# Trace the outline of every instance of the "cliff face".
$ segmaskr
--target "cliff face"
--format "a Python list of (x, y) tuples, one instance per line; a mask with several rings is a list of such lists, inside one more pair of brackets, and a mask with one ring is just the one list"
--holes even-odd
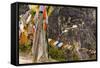
[[(96, 47), (96, 12), (95, 8), (87, 8), (71, 7), (54, 7), (54, 9), (51, 15), (48, 20), (48, 37), (58, 40), (56, 39), (60, 38), (60, 40), (66, 43), (67, 42), (71, 44), (73, 44), (73, 41), (76, 41), (80, 43), (81, 47), (84, 47), (90, 49), (95, 49)], [(67, 30), (66, 31), (68, 32), (63, 33), (63, 31)], [(77, 26), (74, 28), (72, 27)]]

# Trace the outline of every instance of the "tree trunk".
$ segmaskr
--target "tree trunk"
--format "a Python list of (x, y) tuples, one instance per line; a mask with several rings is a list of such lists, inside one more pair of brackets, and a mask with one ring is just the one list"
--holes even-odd
[(36, 20), (36, 22), (37, 26), (36, 31), (34, 35), (33, 40), (32, 52), (33, 58), (33, 62), (38, 63), (39, 61), (39, 63), (48, 61), (48, 55), (47, 46), (46, 33), (43, 29), (43, 16), (40, 12), (39, 17), (40, 15), (39, 19)]

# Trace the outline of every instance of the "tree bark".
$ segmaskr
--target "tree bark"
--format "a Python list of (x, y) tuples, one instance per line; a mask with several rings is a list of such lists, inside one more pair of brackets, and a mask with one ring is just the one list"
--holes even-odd
[(39, 61), (39, 63), (48, 61), (48, 55), (47, 46), (46, 33), (43, 29), (43, 16), (40, 12), (39, 17), (40, 18), (36, 20), (36, 22), (37, 26), (36, 31), (33, 38), (32, 52), (33, 56), (33, 62), (38, 63)]

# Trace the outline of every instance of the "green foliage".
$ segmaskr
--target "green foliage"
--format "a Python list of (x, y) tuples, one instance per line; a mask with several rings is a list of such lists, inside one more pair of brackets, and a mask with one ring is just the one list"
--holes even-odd
[(34, 16), (35, 16), (35, 13), (37, 12), (31, 11), (31, 15)]
[(50, 57), (53, 59), (60, 61), (65, 61), (65, 57), (66, 58), (62, 49), (55, 48), (49, 47), (49, 52), (48, 52)]
[(25, 45), (19, 45), (19, 51), (22, 52), (30, 51), (32, 46), (31, 45), (30, 43), (26, 43)]

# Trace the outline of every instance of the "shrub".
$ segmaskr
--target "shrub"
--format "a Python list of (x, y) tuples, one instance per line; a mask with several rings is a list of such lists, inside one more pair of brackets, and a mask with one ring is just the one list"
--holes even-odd
[(49, 52), (48, 52), (50, 57), (53, 59), (60, 61), (65, 61), (66, 59), (64, 58), (66, 58), (64, 54), (63, 50), (59, 49), (55, 47), (56, 48), (49, 47)]

